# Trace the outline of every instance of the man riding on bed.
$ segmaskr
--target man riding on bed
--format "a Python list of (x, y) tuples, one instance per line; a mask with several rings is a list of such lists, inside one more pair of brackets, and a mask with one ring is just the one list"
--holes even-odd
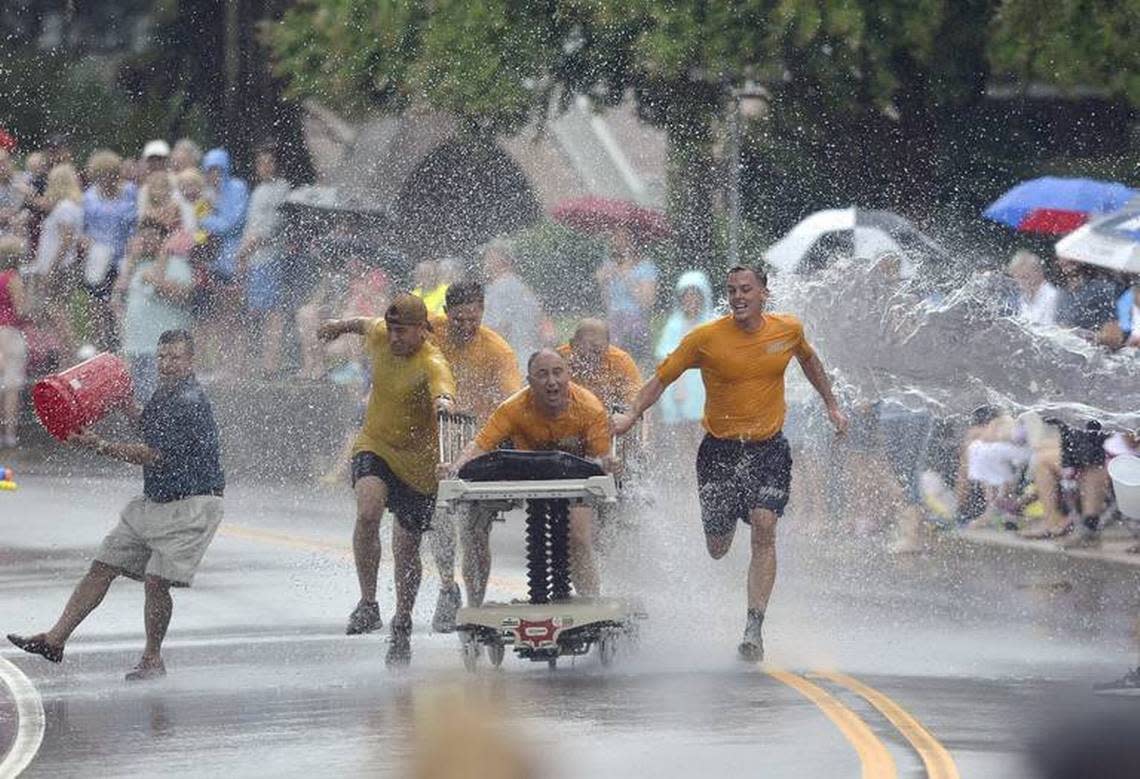
[[(541, 451), (555, 450), (597, 460), (604, 470), (611, 473), (617, 465), (611, 454), (611, 432), (608, 416), (601, 402), (588, 390), (570, 381), (570, 372), (565, 359), (554, 350), (544, 349), (531, 355), (527, 367), (527, 386), (504, 401), (491, 415), (483, 428), (453, 464), (440, 467), (452, 476), (469, 461), (493, 450), (509, 439), (516, 450)], [(599, 580), (592, 549), (594, 511), (591, 507), (579, 505), (570, 508), (570, 552), (571, 576), (576, 594), (594, 598), (599, 593)], [(482, 604), (490, 568), (489, 536), (493, 512), (483, 512), (470, 520), (466, 550), (470, 551), (471, 565), (464, 561), (464, 576), (469, 606), (478, 606)]]

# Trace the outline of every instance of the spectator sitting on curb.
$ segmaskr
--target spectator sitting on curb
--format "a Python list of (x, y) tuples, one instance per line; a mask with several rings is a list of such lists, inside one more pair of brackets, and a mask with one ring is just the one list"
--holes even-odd
[(1008, 264), (1007, 271), (1018, 285), (1018, 314), (1024, 320), (1035, 325), (1054, 325), (1056, 321), (1056, 313), (1059, 290), (1046, 280), (1041, 259), (1034, 253), (1023, 250), (1017, 252)]
[(1056, 319), (1059, 326), (1077, 329), (1087, 340), (1097, 344), (1110, 343), (1116, 335), (1105, 327), (1115, 324), (1115, 303), (1118, 296), (1114, 284), (1093, 269), (1074, 260), (1061, 257), (1058, 261), (1058, 268), (1064, 278), (1065, 286), (1057, 302)]
[(991, 526), (1003, 515), (1017, 513), (1013, 507), (1023, 468), (1029, 462), (1031, 451), (1026, 445), (1024, 429), (1018, 427), (1010, 416), (1002, 414), (989, 421), (967, 447), (967, 467), (969, 479), (982, 485), (985, 496), (985, 507), (982, 513), (968, 524), (969, 529)]
[(1130, 276), (1127, 288), (1118, 299), (1116, 303), (1117, 323), (1120, 329), (1120, 342), (1123, 347), (1140, 347), (1140, 274)]
[[(1140, 456), (1140, 429), (1132, 431), (1123, 431), (1112, 434), (1105, 440), (1104, 447), (1106, 459), (1106, 467), (1116, 457), (1123, 455)], [(1140, 537), (1140, 519), (1124, 517), (1125, 523), (1135, 538)], [(1126, 549), (1128, 554), (1140, 554), (1140, 543), (1136, 543)]]

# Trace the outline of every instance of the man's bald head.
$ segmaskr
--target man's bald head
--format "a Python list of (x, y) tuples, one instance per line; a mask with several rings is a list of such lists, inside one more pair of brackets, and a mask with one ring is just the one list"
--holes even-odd
[(572, 340), (576, 341), (582, 338), (588, 338), (603, 339), (608, 346), (610, 336), (610, 330), (607, 322), (601, 319), (595, 318), (584, 318), (578, 325), (573, 336)]
[(593, 318), (587, 318), (580, 321), (570, 342), (571, 350), (571, 360), (576, 363), (582, 362), (583, 366), (592, 369), (601, 359), (606, 352), (610, 344), (610, 332), (608, 324), (604, 320)]
[(531, 374), (538, 364), (550, 366), (556, 362), (565, 366), (565, 360), (555, 349), (543, 348), (532, 353), (528, 359), (527, 366), (528, 375)]
[(527, 362), (528, 384), (536, 406), (541, 413), (550, 417), (556, 417), (566, 410), (569, 400), (570, 372), (565, 359), (557, 352), (547, 347), (533, 353)]

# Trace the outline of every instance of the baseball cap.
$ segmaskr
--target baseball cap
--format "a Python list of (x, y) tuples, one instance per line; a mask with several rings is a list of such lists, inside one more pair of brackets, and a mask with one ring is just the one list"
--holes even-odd
[(411, 326), (423, 324), (428, 324), (428, 311), (422, 299), (409, 293), (402, 293), (395, 296), (388, 307), (385, 314), (385, 323)]
[(144, 147), (142, 155), (143, 159), (154, 157), (168, 157), (171, 152), (169, 145), (166, 141), (159, 139), (147, 142)]

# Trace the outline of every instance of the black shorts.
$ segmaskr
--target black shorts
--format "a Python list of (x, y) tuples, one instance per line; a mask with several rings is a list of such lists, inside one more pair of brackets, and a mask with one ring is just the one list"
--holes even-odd
[(734, 531), (737, 521), (748, 522), (749, 513), (757, 508), (770, 510), (777, 516), (781, 516), (788, 501), (791, 478), (792, 459), (788, 442), (781, 432), (772, 438), (759, 442), (719, 439), (706, 434), (698, 450), (696, 467), (702, 518), (706, 535), (724, 536)]
[(430, 530), (436, 502), (434, 496), (425, 495), (417, 491), (396, 476), (387, 463), (374, 452), (364, 451), (353, 455), (351, 466), (351, 478), (353, 488), (360, 478), (371, 476), (379, 478), (387, 485), (388, 494), (386, 508), (394, 514), (396, 519), (405, 530), (417, 534)]

